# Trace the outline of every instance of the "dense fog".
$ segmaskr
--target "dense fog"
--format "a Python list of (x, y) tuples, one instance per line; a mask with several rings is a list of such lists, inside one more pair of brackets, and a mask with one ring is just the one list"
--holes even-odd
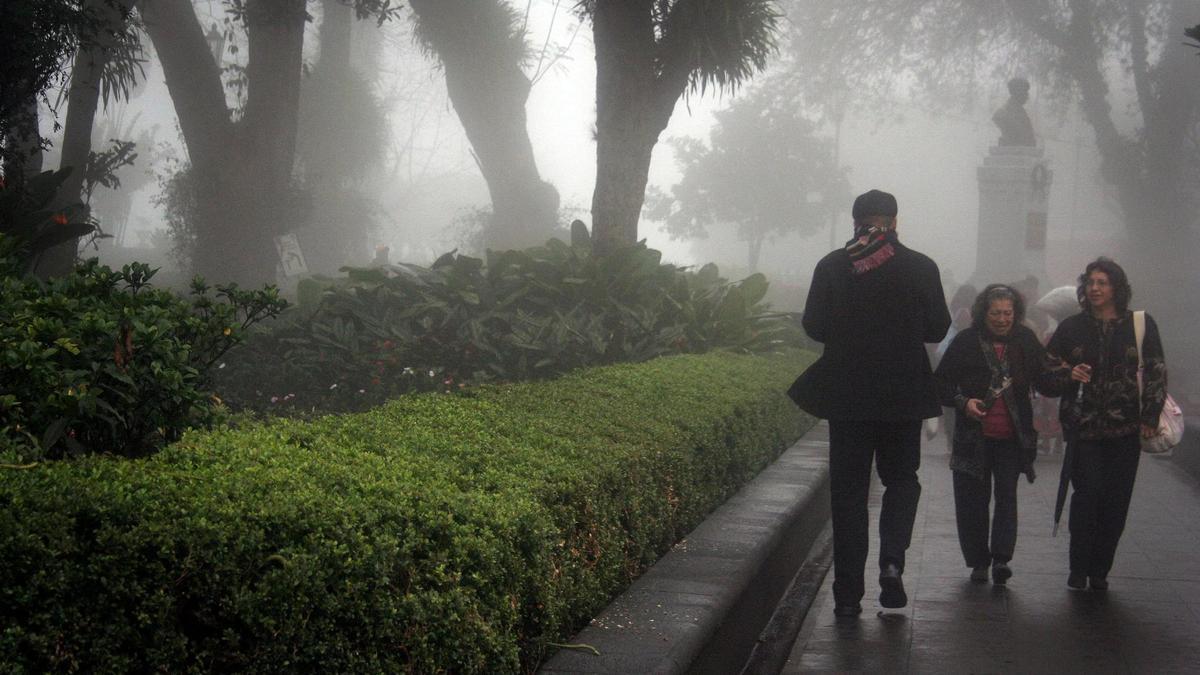
[[(981, 208), (979, 171), (1001, 135), (991, 116), (1009, 100), (1008, 79), (1021, 76), (1031, 81), (1027, 110), (1048, 181), (1040, 294), (1074, 282), (1086, 262), (1105, 254), (1125, 265), (1134, 288), (1134, 305), (1159, 317), (1175, 392), (1200, 392), (1196, 277), (1191, 264), (1197, 241), (1196, 195), (1178, 188), (1148, 202), (1180, 201), (1156, 214), (1125, 212), (1135, 200), (1120, 198), (1121, 167), (1113, 165), (1113, 135), (1129, 140), (1127, 173), (1140, 172), (1142, 183), (1163, 182), (1147, 155), (1167, 148), (1180, 154), (1165, 170), (1183, 184), (1194, 185), (1200, 160), (1200, 57), (1175, 28), (1200, 23), (1200, 6), (1182, 0), (1150, 2), (1144, 52), (1129, 44), (1136, 27), (1096, 0), (1095, 72), (1106, 79), (1101, 98), (1109, 108), (1097, 112), (1093, 81), (1065, 67), (1054, 46), (1034, 45), (1027, 25), (985, 34), (982, 26), (1002, 26), (989, 3), (969, 3), (961, 23), (978, 22), (973, 45), (950, 38), (961, 25), (929, 18), (928, 33), (897, 37), (896, 59), (881, 55), (890, 33), (873, 25), (902, 10), (906, 2), (864, 3), (853, 33), (832, 10), (839, 2), (782, 2), (776, 51), (762, 71), (735, 88), (709, 86), (680, 98), (652, 153), (644, 212), (636, 234), (672, 262), (688, 266), (715, 262), (730, 280), (761, 270), (773, 284), (769, 297), (777, 308), (800, 312), (814, 262), (850, 237), (852, 197), (874, 187), (898, 197), (900, 239), (939, 262), (948, 298), (963, 282), (1020, 281), (1026, 274), (1015, 260), (1011, 279), (981, 279), (976, 275)], [(414, 11), (407, 6), (386, 20), (353, 19), (347, 6), (315, 0), (309, 3), (297, 138), (298, 215), (296, 233), (310, 272), (335, 275), (343, 265), (364, 266), (383, 260), (427, 264), (451, 249), (474, 254), (505, 243), (486, 234), (493, 203), (479, 157), (447, 90), (448, 67), (428, 44), (414, 39)], [(557, 235), (565, 239), (572, 219), (589, 225), (597, 173), (597, 64), (593, 25), (569, 0), (510, 1), (526, 51), (520, 67), (531, 84), (524, 110), (538, 178), (557, 190)], [(178, 283), (192, 272), (178, 201), (171, 203), (171, 179), (189, 158), (160, 57), (146, 39), (144, 74), (125, 100), (113, 96), (97, 115), (92, 150), (107, 148), (111, 138), (136, 141), (137, 160), (119, 170), (120, 188), (97, 187), (91, 205), (108, 238), (83, 253), (113, 264), (135, 259), (161, 266), (163, 282)], [(795, 116), (791, 128), (807, 135), (796, 151), (834, 166), (809, 173), (754, 226), (732, 221), (719, 207), (685, 218), (688, 197), (717, 193), (685, 184), (687, 158), (725, 141), (734, 150), (754, 144), (734, 134), (735, 115), (720, 116), (738, 103)], [(196, 14), (219, 54), (227, 103), (238, 117), (245, 93), (237, 87), (249, 59), (245, 35), (220, 3), (197, 0)], [(339, 44), (363, 89), (344, 87), (333, 99), (317, 91), (345, 78), (322, 79), (322, 44)], [(65, 102), (51, 93), (46, 102), (61, 104), (56, 115), (44, 107), (41, 128), (53, 142), (43, 166), (57, 167)], [(1182, 110), (1188, 116), (1163, 133), (1147, 127), (1146, 119)], [(344, 11), (345, 37), (325, 36), (326, 14)], [(932, 18), (956, 3), (906, 3), (927, 7)], [(839, 49), (859, 52), (851, 58), (831, 57)], [(286, 291), (296, 280), (280, 274), (278, 281)], [(1026, 237), (1019, 223), (1010, 237)], [(738, 180), (737, 170), (716, 182)], [(746, 174), (757, 160), (744, 158)]]

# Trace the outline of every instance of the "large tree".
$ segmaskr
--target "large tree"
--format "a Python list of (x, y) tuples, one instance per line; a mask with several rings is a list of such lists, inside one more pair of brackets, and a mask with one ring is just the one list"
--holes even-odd
[(364, 257), (368, 246), (367, 238), (376, 224), (374, 205), (362, 188), (364, 181), (382, 165), (387, 136), (387, 121), (372, 84), (352, 59), (353, 8), (339, 0), (322, 0), (318, 60), (302, 82), (297, 150), (298, 178), (306, 196), (306, 208), (296, 216), (302, 225), (299, 236), (309, 270), (316, 273), (335, 274), (340, 267)]
[(540, 178), (527, 128), (525, 105), (531, 89), (531, 80), (522, 68), (527, 52), (522, 17), (504, 0), (410, 0), (416, 20), (415, 33), (420, 43), (440, 61), (445, 72), (448, 94), (470, 142), (492, 200), (492, 220), (484, 238), (491, 248), (514, 248), (543, 243), (556, 227), (559, 196), (555, 188)]
[(779, 15), (773, 0), (580, 0), (578, 10), (592, 21), (597, 70), (596, 107), (597, 176), (592, 206), (594, 240), (601, 251), (636, 242), (652, 152), (679, 99), (687, 92), (702, 92), (710, 88), (732, 90), (763, 68), (772, 52)]
[(833, 139), (819, 137), (815, 123), (804, 117), (789, 96), (778, 96), (770, 86), (754, 92), (717, 113), (709, 144), (694, 138), (670, 139), (682, 179), (666, 193), (652, 193), (647, 199), (646, 218), (663, 222), (672, 238), (685, 239), (708, 237), (712, 228), (733, 227), (748, 246), (748, 268), (757, 273), (763, 245), (773, 237), (789, 233), (809, 233), (824, 226), (832, 214), (842, 212), (850, 191), (843, 169), (839, 168)]
[(143, 0), (141, 11), (145, 26), (161, 62), (189, 155), (197, 199), (196, 247), (193, 258), (195, 271), (210, 278), (252, 284), (275, 281), (276, 257), (272, 237), (289, 229), (285, 219), (294, 159), (306, 10), (304, 0), (245, 0), (238, 18), (246, 31), (248, 58), (245, 70), (246, 94), (244, 113), (236, 122), (226, 100), (221, 74), (191, 0)]

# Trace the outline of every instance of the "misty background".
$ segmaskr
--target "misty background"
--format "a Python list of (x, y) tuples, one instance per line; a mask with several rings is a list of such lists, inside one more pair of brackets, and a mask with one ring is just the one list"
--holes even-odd
[[(777, 49), (764, 71), (735, 89), (713, 87), (681, 97), (651, 156), (646, 203), (636, 235), (677, 265), (716, 263), (731, 280), (761, 270), (772, 283), (771, 300), (777, 308), (800, 311), (814, 262), (850, 236), (849, 205), (854, 195), (875, 187), (897, 195), (901, 239), (939, 262), (948, 294), (974, 274), (979, 201), (976, 170), (1000, 135), (990, 116), (1008, 99), (1007, 79), (1022, 75), (1033, 83), (1027, 109), (1053, 177), (1048, 208), (1046, 271), (1039, 293), (1073, 282), (1087, 261), (1104, 254), (1124, 264), (1135, 290), (1133, 305), (1156, 315), (1164, 336), (1174, 391), (1199, 391), (1195, 256), (1197, 252), (1196, 180), (1200, 172), (1200, 61), (1181, 29), (1200, 23), (1200, 4), (1190, 0), (1153, 0), (1138, 4), (1107, 2), (1056, 3), (1035, 16), (1034, 3), (798, 0), (781, 2)], [(407, 6), (382, 24), (371, 17), (348, 21), (348, 64), (361, 88), (321, 80), (321, 47), (327, 14), (351, 10), (335, 2), (308, 2), (297, 163), (300, 191), (294, 228), (311, 272), (335, 276), (342, 265), (368, 265), (387, 249), (389, 260), (427, 264), (450, 249), (476, 253), (497, 242), (488, 240), (489, 189), (447, 89), (446, 67), (414, 35), (414, 14)], [(163, 267), (163, 279), (184, 279), (192, 272), (175, 179), (189, 159), (159, 56), (146, 38), (142, 76), (127, 98), (113, 97), (98, 111), (91, 145), (98, 150), (117, 138), (136, 142), (137, 159), (119, 170), (120, 188), (97, 187), (92, 211), (110, 238), (85, 253), (113, 265), (137, 259)], [(520, 19), (525, 54), (521, 68), (532, 84), (524, 108), (537, 171), (557, 192), (560, 237), (574, 218), (589, 224), (596, 177), (596, 52), (591, 21), (577, 13), (574, 0), (513, 0), (507, 4)], [(248, 49), (224, 2), (192, 3), (223, 70), (227, 105), (238, 109)], [(778, 129), (810, 167), (774, 166), (750, 153), (740, 159), (743, 171), (704, 176), (704, 155), (724, 138), (729, 151), (752, 149), (754, 130)], [(57, 167), (61, 135), (51, 109), (40, 114), (43, 133), (54, 141), (44, 166)], [(1172, 188), (1137, 201), (1117, 186), (1121, 179)], [(323, 144), (352, 149), (344, 166), (303, 161), (332, 154)], [(1149, 124), (1173, 113), (1184, 118), (1160, 134)], [(340, 108), (315, 91), (344, 85)], [(1179, 156), (1165, 169), (1155, 169), (1154, 158), (1166, 148)], [(1123, 155), (1139, 178), (1123, 177), (1113, 158)], [(748, 194), (750, 203), (736, 214), (723, 207)], [(65, 113), (65, 96), (48, 98)], [(750, 194), (779, 177), (765, 195)], [(1129, 204), (1163, 205), (1156, 213)], [(786, 142), (765, 140), (763, 153)], [(719, 197), (714, 185), (727, 186), (731, 194)]]

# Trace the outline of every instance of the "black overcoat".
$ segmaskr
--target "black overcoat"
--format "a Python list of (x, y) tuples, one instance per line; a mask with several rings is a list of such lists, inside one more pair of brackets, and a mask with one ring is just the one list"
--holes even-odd
[[(987, 395), (992, 375), (980, 342), (980, 329), (973, 325), (959, 333), (950, 344), (935, 373), (942, 404), (957, 410), (952, 449), (951, 468), (982, 477), (983, 461), (983, 435), (982, 424), (965, 413), (966, 401), (972, 398), (984, 400)], [(1012, 348), (1010, 363), (1014, 407), (1009, 406), (1009, 414), (1017, 433), (1018, 446), (1021, 452), (1020, 465), (1023, 469), (1032, 464), (1036, 457), (1037, 434), (1034, 428), (1031, 392), (1035, 390), (1047, 395), (1058, 395), (1069, 376), (1069, 370), (1056, 359), (1050, 358), (1032, 330), (1021, 324), (1013, 325), (1008, 341)]]
[(943, 292), (938, 267), (930, 258), (893, 240), (895, 256), (878, 268), (857, 276), (852, 274), (848, 251), (839, 248), (824, 257), (816, 266), (803, 317), (803, 328), (812, 339), (825, 345), (823, 355), (794, 382), (788, 393), (800, 408), (822, 419), (873, 421), (901, 421), (938, 417), (941, 413), (925, 343), (941, 342), (951, 323)]

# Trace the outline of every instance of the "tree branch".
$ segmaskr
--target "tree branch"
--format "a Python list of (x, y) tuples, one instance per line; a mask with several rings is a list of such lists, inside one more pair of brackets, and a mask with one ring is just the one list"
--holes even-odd
[(1154, 121), (1148, 118), (1156, 115), (1156, 101), (1150, 80), (1148, 61), (1148, 42), (1146, 33), (1145, 0), (1124, 0), (1130, 38), (1131, 68), (1140, 109), (1143, 115), (1143, 122), (1146, 127), (1152, 126)]
[(1051, 9), (1047, 3), (1033, 0), (1007, 0), (1008, 7), (1017, 20), (1038, 37), (1061, 50), (1069, 50), (1071, 35), (1051, 20)]
[(193, 164), (219, 166), (221, 145), (232, 140), (233, 126), (225, 100), (219, 69), (214, 61), (199, 21), (189, 0), (155, 0), (138, 4), (147, 33), (155, 47), (164, 70), (165, 77)]

